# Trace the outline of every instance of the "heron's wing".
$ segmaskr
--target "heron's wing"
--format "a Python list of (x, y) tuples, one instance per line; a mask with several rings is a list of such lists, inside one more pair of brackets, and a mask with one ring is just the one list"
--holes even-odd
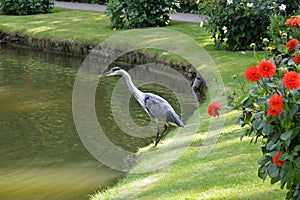
[(183, 127), (183, 124), (180, 118), (175, 112), (171, 105), (164, 99), (161, 97), (151, 93), (145, 93), (144, 104), (144, 108), (152, 118), (162, 121), (167, 122), (172, 122), (176, 124), (181, 127)]

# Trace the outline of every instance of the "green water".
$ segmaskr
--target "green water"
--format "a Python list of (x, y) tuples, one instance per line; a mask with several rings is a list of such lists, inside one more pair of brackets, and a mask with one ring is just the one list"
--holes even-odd
[[(75, 77), (83, 59), (7, 46), (0, 46), (0, 199), (11, 200), (59, 200), (76, 200), (87, 199), (89, 195), (100, 189), (113, 184), (125, 174), (105, 166), (91, 156), (80, 140), (74, 124), (72, 113), (72, 93)], [(121, 77), (111, 77), (99, 81), (96, 94), (96, 109), (98, 120), (105, 133), (110, 140), (122, 148), (132, 152), (152, 142), (154, 138), (139, 138), (123, 133), (114, 122), (110, 104), (110, 99), (114, 86)], [(150, 122), (149, 118), (134, 98), (130, 99), (129, 110), (134, 122), (140, 125), (146, 125)], [(145, 85), (141, 89), (146, 92), (154, 91), (158, 94), (171, 101), (176, 111), (180, 113), (180, 109), (176, 98), (173, 93), (162, 87)], [(192, 106), (191, 113), (196, 108)], [(124, 100), (121, 95), (120, 101)]]
[(88, 195), (93, 193), (101, 187), (113, 184), (124, 174), (106, 167), (92, 157), (82, 145), (75, 128), (72, 116), (72, 91), (76, 73), (83, 59), (23, 49), (4, 46), (0, 46), (0, 199), (11, 200), (36, 200), (40, 199), (53, 200), (61, 199), (66, 200), (88, 199)]

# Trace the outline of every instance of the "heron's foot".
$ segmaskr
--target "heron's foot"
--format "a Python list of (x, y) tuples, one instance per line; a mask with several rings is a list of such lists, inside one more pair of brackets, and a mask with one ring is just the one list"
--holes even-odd
[(161, 139), (162, 138), (161, 135), (160, 136), (158, 132), (156, 138), (155, 142), (155, 146), (157, 146)]
[(156, 138), (155, 145), (156, 147), (157, 145), (163, 137), (165, 132), (166, 132), (167, 128), (167, 125), (164, 125), (164, 129), (162, 133), (161, 132), (160, 136), (158, 131)]

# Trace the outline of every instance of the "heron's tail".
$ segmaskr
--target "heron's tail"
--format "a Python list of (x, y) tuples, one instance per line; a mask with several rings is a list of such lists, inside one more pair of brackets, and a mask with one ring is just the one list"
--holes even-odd
[(180, 127), (184, 127), (184, 124), (181, 119), (176, 113), (172, 113), (170, 112), (167, 119), (168, 122), (174, 123), (178, 126)]
[(184, 126), (184, 124), (180, 118), (179, 116), (179, 119), (176, 123), (178, 126), (183, 128)]

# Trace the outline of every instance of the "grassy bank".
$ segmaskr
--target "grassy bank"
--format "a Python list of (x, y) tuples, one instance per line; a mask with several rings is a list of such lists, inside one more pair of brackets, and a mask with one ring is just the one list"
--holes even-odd
[(174, 199), (178, 200), (187, 199), (192, 200), (217, 199), (221, 200), (226, 199), (234, 200), (239, 199), (257, 200), (284, 199), (285, 193), (279, 189), (279, 185), (270, 186), (269, 182), (262, 182), (257, 176), (257, 161), (260, 157), (259, 152), (259, 145), (249, 145), (249, 140), (246, 139), (241, 142), (239, 139), (240, 134), (240, 130), (232, 125), (234, 120), (229, 114), (227, 123), (217, 144), (211, 146), (212, 150), (206, 157), (202, 157), (203, 146), (201, 144), (201, 134), (206, 134), (199, 130), (193, 144), (188, 148), (184, 154), (169, 167), (163, 170), (149, 173), (137, 174), (130, 173), (129, 175), (115, 186), (96, 194), (91, 198), (92, 200), (107, 199), (154, 199), (165, 200)]
[(0, 29), (3, 35), (2, 40), (9, 43), (11, 42), (39, 49), (54, 51), (78, 55), (86, 55), (94, 47), (108, 37), (118, 32), (110, 29), (110, 25), (108, 20), (104, 13), (101, 13), (93, 11), (80, 11), (56, 8), (54, 13), (48, 14), (24, 16), (0, 16)]
[[(201, 115), (205, 116), (201, 126), (197, 132), (192, 144), (179, 159), (166, 169), (149, 173), (138, 174), (130, 173), (115, 186), (92, 196), (91, 200), (106, 199), (227, 199), (284, 199), (284, 192), (278, 189), (278, 185), (272, 186), (267, 182), (262, 182), (257, 176), (257, 161), (260, 157), (260, 140), (257, 144), (249, 145), (249, 139), (239, 140), (242, 131), (239, 127), (234, 125), (238, 113), (233, 112), (225, 113), (227, 121), (221, 131), (222, 133), (217, 144), (209, 146), (204, 146), (202, 137), (205, 133), (211, 119), (206, 114), (207, 103), (200, 108)], [(0, 31), (20, 39), (19, 43), (42, 49), (50, 45), (49, 50), (71, 53), (86, 53), (90, 49), (110, 36), (118, 32), (110, 28), (109, 22), (104, 13), (89, 11), (72, 11), (59, 9), (53, 14), (30, 16), (0, 16)], [(229, 52), (221, 50), (217, 51), (212, 46), (212, 42), (209, 35), (196, 23), (174, 22), (167, 28), (184, 33), (194, 39), (199, 45), (203, 46), (212, 57), (218, 67), (226, 87), (228, 91), (233, 89), (228, 84), (232, 79), (233, 74), (242, 74), (246, 67), (255, 61), (251, 53)], [(202, 156), (203, 150), (208, 148), (212, 151), (206, 156)], [(172, 134), (164, 140), (162, 145), (166, 145)], [(153, 147), (148, 151), (155, 151)]]

